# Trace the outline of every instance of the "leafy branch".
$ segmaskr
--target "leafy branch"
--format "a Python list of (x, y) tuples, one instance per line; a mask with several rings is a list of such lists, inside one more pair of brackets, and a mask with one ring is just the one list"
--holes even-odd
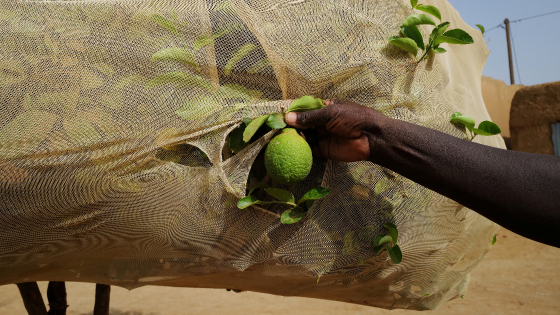
[(310, 190), (296, 203), (295, 198), (292, 193), (286, 190), (275, 188), (271, 188), (266, 185), (261, 185), (259, 188), (263, 189), (268, 195), (276, 199), (272, 201), (262, 201), (253, 196), (247, 196), (243, 198), (238, 202), (237, 207), (240, 209), (248, 208), (249, 206), (263, 204), (284, 204), (290, 207), (288, 210), (284, 211), (281, 217), (281, 223), (286, 224), (292, 224), (301, 220), (305, 215), (315, 200), (320, 199), (328, 195), (330, 189), (322, 187), (317, 187)]
[(454, 112), (450, 118), (450, 122), (459, 124), (465, 127), (469, 131), (471, 138), (468, 140), (472, 141), (478, 135), (487, 136), (496, 135), (501, 133), (501, 129), (494, 123), (490, 121), (485, 121), (481, 122), (477, 128), (475, 128), (475, 123), (474, 119), (468, 116), (464, 115), (459, 112)]
[(381, 252), (386, 249), (392, 262), (396, 264), (400, 263), (402, 260), (402, 253), (400, 248), (397, 244), (398, 236), (398, 231), (395, 225), (391, 223), (385, 223), (383, 226), (389, 231), (389, 235), (382, 234), (378, 235), (374, 238), (374, 244), (373, 251), (377, 254), (381, 253)]
[(287, 126), (284, 120), (284, 112), (296, 112), (308, 111), (318, 109), (325, 107), (322, 100), (319, 98), (315, 98), (312, 96), (306, 95), (294, 101), (290, 106), (287, 111), (284, 111), (282, 108), (283, 113), (277, 113), (266, 115), (260, 116), (252, 120), (247, 126), (243, 134), (243, 142), (249, 142), (250, 140), (260, 127), (265, 123), (272, 129), (281, 129)]
[[(310, 190), (296, 203), (293, 194), (286, 190), (275, 188), (271, 188), (266, 184), (262, 182), (250, 188), (249, 194), (238, 202), (237, 207), (241, 210), (253, 205), (280, 204), (284, 204), (290, 207), (281, 215), (281, 223), (286, 224), (292, 224), (297, 222), (303, 218), (312, 205), (315, 200), (323, 198), (330, 192), (330, 189), (322, 187), (317, 187)], [(229, 145), (233, 152), (237, 153), (248, 145), (253, 137), (261, 127), (265, 124), (272, 129), (282, 129), (287, 126), (284, 120), (284, 110), (282, 109), (283, 113), (276, 113), (260, 116), (253, 119), (245, 125), (231, 133)], [(297, 111), (305, 111), (318, 109), (325, 107), (321, 99), (306, 95), (294, 101), (290, 106), (286, 112)], [(262, 189), (270, 196), (276, 199), (272, 201), (261, 201), (256, 197), (251, 195), (256, 189)]]
[[(439, 47), (442, 43), (466, 45), (474, 43), (474, 41), (468, 33), (461, 29), (454, 29), (446, 31), (450, 24), (449, 22), (444, 22), (437, 25), (435, 21), (428, 14), (414, 14), (407, 17), (400, 26), (402, 37), (393, 36), (388, 39), (390, 43), (412, 54), (416, 57), (420, 48), (424, 53), (417, 61), (417, 63), (427, 58), (430, 52), (437, 54), (446, 53), (446, 49)], [(411, 0), (410, 2), (413, 9), (419, 10), (429, 14), (437, 18), (441, 23), (441, 13), (435, 6), (418, 4), (418, 0)], [(417, 25), (431, 25), (435, 26), (430, 35), (428, 43), (426, 45), (420, 31)]]

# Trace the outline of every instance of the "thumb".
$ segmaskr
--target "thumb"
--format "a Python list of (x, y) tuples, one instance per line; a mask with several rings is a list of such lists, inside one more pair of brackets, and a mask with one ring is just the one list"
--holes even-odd
[(315, 110), (303, 112), (288, 112), (285, 116), (285, 122), (289, 125), (300, 129), (313, 128), (319, 126), (324, 126), (331, 118), (331, 112), (329, 106), (323, 108)]

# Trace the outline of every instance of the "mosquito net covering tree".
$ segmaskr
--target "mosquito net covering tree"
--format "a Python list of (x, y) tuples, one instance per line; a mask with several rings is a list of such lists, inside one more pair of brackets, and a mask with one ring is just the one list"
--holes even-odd
[[(1, 0), (0, 9), (0, 237), (0, 284), (42, 280), (94, 282), (133, 288), (150, 285), (226, 288), (336, 300), (387, 308), (432, 309), (465, 293), (469, 273), (488, 251), (497, 226), (476, 213), (389, 170), (369, 162), (345, 163), (315, 161), (310, 177), (289, 189), (298, 197), (317, 185), (330, 188), (332, 193), (315, 203), (303, 220), (291, 225), (280, 224), (281, 207), (237, 209), (236, 204), (244, 195), (252, 164), (276, 131), (268, 132), (235, 155), (228, 146), (230, 134), (245, 120), (276, 112), (302, 95), (349, 100), (379, 110), (386, 115), (463, 138), (465, 133), (447, 120), (455, 110), (481, 121), (489, 118), (480, 93), (481, 72), (488, 52), (480, 33), (466, 25), (445, 0), (429, 0), (455, 28), (466, 29), (476, 41), (474, 45), (446, 47), (448, 53), (417, 63), (410, 54), (388, 43), (388, 37), (398, 35), (400, 22), (413, 12), (408, 2), (393, 0), (229, 0), (25, 1)], [(399, 228), (403, 262), (394, 265), (385, 253), (374, 254), (371, 239), (384, 231), (385, 222), (392, 222)], [(496, 147), (505, 147), (499, 137), (477, 137), (476, 141)], [(426, 39), (432, 28), (419, 27)]]

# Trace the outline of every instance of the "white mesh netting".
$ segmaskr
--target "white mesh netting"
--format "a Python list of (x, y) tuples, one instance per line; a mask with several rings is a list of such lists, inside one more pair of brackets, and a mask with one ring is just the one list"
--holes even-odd
[[(235, 156), (227, 148), (227, 135), (246, 119), (275, 112), (301, 95), (350, 100), (376, 109), (389, 116), (462, 137), (462, 132), (447, 120), (457, 110), (479, 121), (489, 119), (480, 92), (481, 73), (488, 52), (480, 33), (466, 25), (445, 0), (429, 0), (455, 28), (466, 29), (476, 41), (474, 45), (446, 47), (449, 52), (417, 64), (409, 54), (387, 43), (388, 37), (398, 34), (400, 24), (412, 11), (407, 1), (390, 0), (228, 0), (25, 1), (1, 0), (0, 5), (0, 251), (0, 284), (42, 280), (95, 282), (131, 288), (152, 285), (228, 288), (335, 300), (388, 308), (432, 309), (465, 293), (468, 275), (489, 250), (496, 225), (468, 209), (373, 163), (315, 163), (309, 179), (290, 188), (297, 197), (318, 184), (333, 189), (327, 197), (316, 202), (304, 220), (292, 225), (280, 224), (281, 207), (238, 209), (235, 204), (243, 196), (251, 164), (275, 132), (268, 133)], [(375, 256), (370, 242), (387, 221), (398, 225), (403, 262), (395, 266), (385, 253)], [(505, 148), (499, 137), (478, 137), (477, 142)], [(426, 39), (432, 28), (421, 27)]]

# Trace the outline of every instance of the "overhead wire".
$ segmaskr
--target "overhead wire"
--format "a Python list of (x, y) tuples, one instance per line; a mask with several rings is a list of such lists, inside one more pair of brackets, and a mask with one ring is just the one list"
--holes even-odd
[(512, 21), (510, 22), (512, 23), (519, 22), (525, 20), (531, 19), (533, 18), (540, 17), (557, 13), (560, 13), (560, 10), (558, 10), (556, 11), (550, 12), (533, 16), (520, 19)]
[[(553, 14), (560, 13), (560, 10), (556, 10), (558, 11), (554, 11), (537, 15), (519, 19), (511, 21), (510, 22), (510, 23), (514, 23), (526, 20), (535, 18), (549, 15)], [(501, 27), (502, 29), (504, 25), (504, 23), (501, 23), (496, 26), (489, 29), (484, 33), (487, 33), (493, 30)]]
[(503, 24), (500, 24), (496, 26), (485, 31), (485, 34), (491, 31), (500, 27), (503, 27)]

